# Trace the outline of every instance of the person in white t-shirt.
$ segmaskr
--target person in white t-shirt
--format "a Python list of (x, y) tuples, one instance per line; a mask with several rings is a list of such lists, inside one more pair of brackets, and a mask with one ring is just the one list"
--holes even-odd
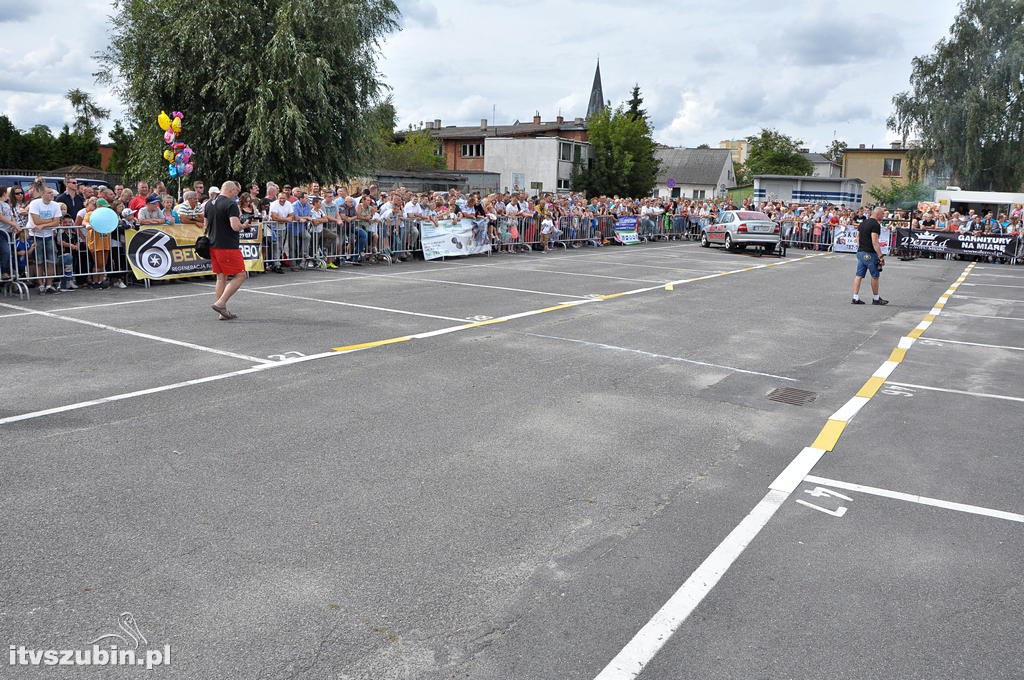
[(284, 241), (287, 224), (293, 220), (294, 210), (293, 205), (288, 199), (288, 193), (282, 191), (270, 205), (268, 211), (268, 219), (273, 233), (271, 243), (271, 270), (277, 273), (284, 273), (281, 264), (282, 245)]
[(324, 209), (322, 197), (315, 195), (311, 197), (311, 209), (308, 221), (310, 238), (308, 249), (308, 268), (315, 268), (317, 260), (320, 260), (322, 255), (328, 252), (323, 240), (324, 234), (324, 224), (329, 221)]
[(62, 214), (61, 204), (54, 201), (54, 192), (52, 188), (47, 187), (42, 192), (42, 196), (33, 200), (29, 205), (27, 227), (34, 243), (34, 255), (36, 264), (43, 277), (40, 282), (39, 287), (40, 292), (48, 294), (59, 292), (52, 284), (52, 278), (56, 273), (56, 254), (54, 228), (59, 226)]

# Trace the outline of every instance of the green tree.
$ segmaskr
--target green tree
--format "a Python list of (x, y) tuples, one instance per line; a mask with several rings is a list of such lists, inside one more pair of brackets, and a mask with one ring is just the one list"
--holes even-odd
[(828, 148), (823, 155), (835, 163), (842, 164), (844, 155), (849, 145), (845, 141), (837, 140), (833, 140)]
[(760, 134), (747, 137), (748, 147), (746, 167), (751, 176), (768, 174), (800, 176), (811, 175), (814, 165), (800, 154), (799, 149), (802, 141), (793, 139), (776, 130), (766, 128), (761, 130)]
[(68, 91), (65, 96), (75, 110), (75, 115), (73, 127), (75, 134), (94, 137), (98, 143), (99, 134), (102, 128), (102, 124), (109, 116), (110, 110), (98, 106), (88, 93), (76, 88)]
[(113, 148), (109, 164), (107, 171), (115, 174), (124, 174), (128, 168), (128, 155), (132, 146), (135, 131), (130, 131), (125, 129), (120, 121), (115, 121), (114, 125), (109, 134)]
[(621, 106), (613, 111), (606, 108), (588, 120), (588, 135), (590, 143), (590, 160), (588, 168), (578, 163), (574, 169), (572, 183), (575, 190), (586, 192), (587, 196), (616, 194), (635, 197), (648, 195), (655, 185), (659, 167), (650, 125), (644, 116), (634, 120)]
[(635, 84), (632, 90), (631, 97), (628, 103), (628, 109), (627, 113), (632, 120), (647, 119), (647, 111), (640, 108), (640, 107), (644, 100), (640, 95), (640, 88), (638, 84)]
[(384, 147), (379, 169), (387, 169), (407, 171), (416, 171), (439, 170), (444, 169), (446, 165), (444, 157), (436, 153), (438, 142), (425, 130), (412, 130), (404, 134), (401, 138), (391, 142)]
[(903, 183), (891, 178), (888, 185), (872, 185), (866, 192), (878, 203), (891, 208), (902, 208), (914, 206), (920, 201), (930, 198), (933, 194), (922, 181), (910, 181)]
[(752, 184), (752, 176), (745, 163), (734, 164), (735, 180), (736, 185), (739, 187), (747, 186)]
[(7, 115), (0, 115), (0, 167), (7, 168), (17, 168), (24, 167), (22, 158), (23, 150), (22, 134), (14, 125)]
[(344, 178), (367, 162), (376, 144), (367, 113), (378, 100), (382, 87), (376, 65), (380, 39), (397, 28), (398, 10), (394, 0), (258, 0), (242, 3), (232, 0), (209, 0), (192, 4), (171, 0), (115, 0), (109, 46), (100, 56), (104, 70), (96, 74), (100, 81), (113, 87), (125, 103), (130, 124), (138, 128), (128, 160), (130, 173), (153, 177), (166, 176), (163, 135), (156, 122), (160, 110), (184, 112), (182, 139), (195, 150), (196, 177), (215, 183), (230, 178), (246, 181), (255, 178), (295, 182)]
[(964, 0), (949, 35), (938, 42), (932, 54), (912, 59), (911, 91), (898, 94), (893, 99), (895, 111), (888, 121), (889, 127), (908, 138), (920, 140), (911, 151), (911, 172), (918, 172), (922, 164), (932, 161), (940, 168), (948, 169), (954, 182), (966, 188), (1018, 191), (1024, 181), (1024, 164), (1020, 160), (1020, 151), (1024, 138), (1024, 83), (1021, 78), (1024, 67), (1024, 0)]

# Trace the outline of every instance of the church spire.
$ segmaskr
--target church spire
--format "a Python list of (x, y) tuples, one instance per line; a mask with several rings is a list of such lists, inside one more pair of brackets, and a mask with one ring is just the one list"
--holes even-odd
[(605, 106), (605, 102), (601, 80), (599, 58), (598, 60), (586, 115), (588, 119), (601, 111)]

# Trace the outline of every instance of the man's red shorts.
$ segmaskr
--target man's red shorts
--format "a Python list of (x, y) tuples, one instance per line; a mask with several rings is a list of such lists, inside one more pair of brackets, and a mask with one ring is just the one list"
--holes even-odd
[(214, 274), (223, 274), (231, 276), (245, 271), (245, 265), (240, 249), (224, 249), (210, 248), (210, 257), (212, 265), (212, 270)]

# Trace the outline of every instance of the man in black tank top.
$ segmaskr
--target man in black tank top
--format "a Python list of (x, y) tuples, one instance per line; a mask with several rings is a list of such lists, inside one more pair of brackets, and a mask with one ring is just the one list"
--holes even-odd
[(217, 312), (219, 320), (228, 320), (238, 318), (226, 308), (229, 299), (235, 294), (247, 277), (245, 265), (239, 246), (239, 232), (242, 227), (240, 219), (240, 210), (234, 200), (240, 192), (240, 185), (232, 181), (228, 181), (223, 184), (219, 194), (207, 202), (204, 211), (210, 242), (210, 257), (213, 271), (216, 276), (216, 299), (211, 308)]
[(889, 302), (881, 298), (879, 294), (879, 278), (884, 262), (880, 240), (881, 226), (879, 220), (885, 217), (885, 209), (881, 207), (876, 207), (868, 218), (864, 219), (858, 227), (857, 271), (854, 279), (853, 288), (852, 304), (858, 305), (866, 303), (860, 299), (859, 292), (864, 275), (870, 272), (871, 278), (871, 288), (873, 296), (872, 305), (885, 305)]

